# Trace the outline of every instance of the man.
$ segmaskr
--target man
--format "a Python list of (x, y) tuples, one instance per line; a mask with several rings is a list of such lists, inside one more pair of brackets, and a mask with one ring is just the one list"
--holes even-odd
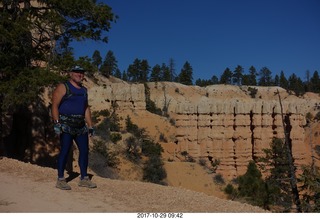
[(60, 138), (60, 151), (58, 159), (58, 177), (56, 187), (63, 190), (70, 190), (71, 188), (67, 183), (64, 174), (69, 152), (74, 140), (79, 150), (79, 157), (78, 161), (80, 169), (80, 177), (79, 186), (91, 188), (97, 188), (96, 184), (92, 182), (87, 174), (89, 149), (89, 136), (91, 137), (94, 133), (91, 117), (91, 112), (88, 104), (87, 89), (81, 85), (84, 78), (84, 69), (76, 65), (69, 73), (70, 79), (64, 83), (58, 84), (52, 95), (52, 116), (54, 123), (54, 128), (55, 132)]

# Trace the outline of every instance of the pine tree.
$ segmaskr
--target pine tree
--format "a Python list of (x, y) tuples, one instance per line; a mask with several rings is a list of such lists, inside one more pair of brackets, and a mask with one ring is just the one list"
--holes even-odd
[(257, 84), (256, 78), (257, 74), (256, 68), (253, 66), (252, 65), (249, 69), (249, 83), (248, 85), (256, 86)]
[(238, 65), (236, 66), (238, 67), (236, 67), (232, 76), (233, 80), (233, 83), (238, 85), (239, 87), (242, 83), (243, 73), (244, 70), (242, 66)]
[(281, 71), (280, 76), (279, 86), (287, 90), (288, 88), (288, 81), (285, 76), (283, 71)]
[(231, 84), (232, 78), (233, 73), (232, 72), (229, 68), (226, 68), (220, 78), (220, 84)]
[(175, 65), (174, 60), (175, 59), (171, 58), (169, 60), (169, 65), (170, 79), (169, 81), (174, 81), (175, 77), (176, 79)]
[(156, 64), (152, 69), (150, 77), (150, 81), (153, 82), (157, 82), (161, 80), (161, 68), (159, 64)]
[(182, 68), (180, 73), (178, 77), (179, 78), (179, 82), (186, 85), (191, 85), (193, 84), (192, 79), (193, 81), (193, 70), (189, 62), (187, 61), (186, 61)]
[(288, 84), (288, 89), (294, 91), (297, 96), (303, 95), (305, 93), (304, 91), (304, 87), (303, 83), (299, 77), (297, 77), (294, 73), (289, 77), (288, 81), (289, 85)]
[(128, 79), (133, 82), (138, 82), (143, 83), (148, 81), (149, 71), (150, 73), (150, 67), (147, 60), (141, 60), (137, 58), (136, 58), (133, 63), (129, 65), (127, 72)]
[(100, 68), (101, 74), (108, 78), (109, 77), (115, 74), (116, 71), (118, 67), (117, 63), (118, 63), (114, 54), (113, 51), (109, 50), (107, 53), (102, 65), (101, 66)]
[(266, 67), (264, 67), (260, 70), (259, 75), (260, 75), (259, 84), (261, 86), (271, 86), (273, 84), (272, 81), (272, 72)]
[(100, 52), (101, 51), (95, 50), (92, 56), (92, 63), (96, 68), (98, 70), (100, 65), (102, 64), (102, 58)]
[(316, 93), (320, 93), (320, 79), (318, 71), (315, 71), (313, 74), (313, 75), (310, 80), (311, 86), (311, 91)]
[(279, 86), (280, 84), (280, 79), (279, 75), (275, 75), (274, 81), (273, 85), (274, 83), (274, 86)]
[(164, 62), (161, 67), (162, 77), (162, 81), (171, 81), (171, 80), (172, 76), (171, 78), (170, 68), (167, 66), (166, 65)]
[(114, 76), (120, 79), (122, 78), (121, 73), (121, 71), (117, 68), (115, 73)]
[(148, 80), (150, 69), (150, 67), (148, 61), (145, 59), (141, 61), (141, 67), (139, 76), (138, 80), (140, 83), (147, 82)]
[(240, 197), (244, 197), (249, 203), (263, 207), (265, 209), (269, 209), (270, 202), (268, 194), (268, 188), (262, 177), (262, 175), (254, 161), (250, 161), (247, 167), (247, 170), (245, 174), (241, 176), (239, 176), (237, 180), (239, 185), (238, 188), (238, 193)]
[(287, 148), (282, 139), (273, 138), (269, 148), (263, 149), (265, 156), (259, 159), (262, 169), (268, 173), (265, 180), (268, 186), (269, 197), (273, 205), (276, 205), (280, 207), (282, 212), (290, 212), (293, 202), (292, 196), (292, 192), (290, 188), (290, 180), (291, 176), (290, 169), (290, 164), (288, 158), (288, 152)]

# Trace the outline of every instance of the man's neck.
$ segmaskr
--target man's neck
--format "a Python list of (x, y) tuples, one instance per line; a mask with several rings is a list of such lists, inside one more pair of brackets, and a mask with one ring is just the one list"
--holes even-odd
[(73, 80), (69, 80), (72, 85), (77, 88), (81, 88), (82, 85), (80, 81), (79, 83)]

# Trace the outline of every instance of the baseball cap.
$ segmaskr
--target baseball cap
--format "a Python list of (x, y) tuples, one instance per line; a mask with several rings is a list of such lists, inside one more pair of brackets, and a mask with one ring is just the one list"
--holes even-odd
[(85, 73), (85, 71), (82, 67), (77, 65), (77, 66), (72, 67), (71, 72), (81, 73)]

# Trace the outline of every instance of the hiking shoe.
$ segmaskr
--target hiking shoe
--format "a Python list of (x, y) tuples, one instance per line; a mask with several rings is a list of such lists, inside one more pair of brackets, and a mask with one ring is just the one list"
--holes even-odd
[(78, 184), (78, 186), (83, 187), (92, 188), (96, 188), (97, 186), (96, 184), (92, 182), (88, 176), (85, 176), (82, 180), (81, 178)]
[(62, 190), (71, 190), (71, 188), (67, 183), (65, 178), (60, 178), (57, 180), (56, 187), (57, 188), (58, 188)]

